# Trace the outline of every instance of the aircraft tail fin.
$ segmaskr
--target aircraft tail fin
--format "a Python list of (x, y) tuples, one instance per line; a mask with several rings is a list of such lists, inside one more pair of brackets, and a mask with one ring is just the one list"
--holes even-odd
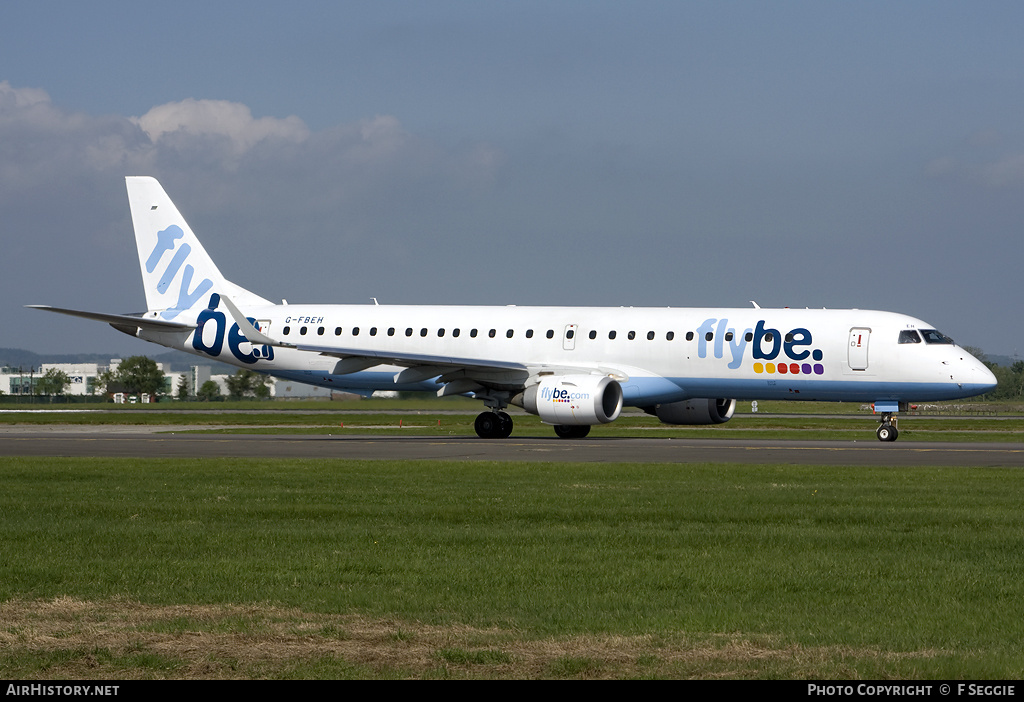
[(172, 320), (184, 311), (205, 306), (212, 292), (229, 296), (240, 305), (270, 305), (269, 301), (226, 280), (158, 181), (149, 176), (128, 176), (126, 182), (148, 310), (159, 314), (162, 319)]

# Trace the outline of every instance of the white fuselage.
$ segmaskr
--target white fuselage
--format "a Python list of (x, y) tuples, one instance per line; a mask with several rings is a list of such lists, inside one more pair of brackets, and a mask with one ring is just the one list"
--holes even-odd
[[(483, 359), (494, 365), (491, 386), (520, 388), (537, 369), (588, 369), (613, 376), (621, 384), (625, 405), (646, 406), (692, 398), (775, 399), (848, 401), (924, 401), (966, 397), (988, 391), (996, 382), (989, 369), (959, 346), (944, 342), (929, 342), (918, 334), (917, 341), (900, 343), (902, 332), (933, 329), (923, 321), (896, 313), (860, 310), (773, 309), (425, 306), (284, 304), (241, 309), (259, 330), (290, 347), (255, 346), (247, 341), (229, 315), (219, 309), (181, 315), (180, 322), (202, 322), (194, 333), (139, 331), (139, 337), (265, 373), (325, 387), (361, 390), (437, 390), (445, 368)], [(339, 360), (349, 357), (379, 359), (379, 365), (358, 364), (339, 367)], [(402, 360), (400, 364), (387, 363), (390, 355)]]

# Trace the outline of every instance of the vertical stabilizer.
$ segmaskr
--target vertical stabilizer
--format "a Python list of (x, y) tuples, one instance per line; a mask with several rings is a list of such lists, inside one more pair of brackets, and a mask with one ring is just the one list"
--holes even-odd
[(225, 280), (189, 226), (156, 179), (145, 176), (128, 176), (126, 182), (148, 309), (159, 312), (163, 319), (172, 320), (184, 311), (205, 306), (212, 293), (230, 296), (238, 305), (269, 305), (268, 301)]

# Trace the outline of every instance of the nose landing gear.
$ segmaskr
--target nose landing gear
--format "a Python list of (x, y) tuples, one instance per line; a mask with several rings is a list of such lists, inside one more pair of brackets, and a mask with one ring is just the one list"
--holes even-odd
[(894, 441), (898, 438), (897, 419), (893, 417), (893, 413), (885, 412), (882, 416), (881, 422), (876, 432), (878, 439), (884, 442), (890, 442)]
[(879, 440), (885, 442), (891, 442), (896, 440), (899, 434), (897, 426), (898, 421), (895, 415), (900, 411), (909, 409), (909, 404), (905, 402), (887, 401), (876, 401), (873, 405), (873, 410), (876, 414), (880, 414), (880, 424), (876, 431), (876, 435)]

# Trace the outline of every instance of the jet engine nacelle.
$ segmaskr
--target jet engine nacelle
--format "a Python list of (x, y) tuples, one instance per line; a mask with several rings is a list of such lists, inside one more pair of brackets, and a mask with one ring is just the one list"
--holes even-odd
[(656, 415), (662, 423), (677, 425), (692, 425), (721, 424), (732, 418), (736, 405), (736, 401), (732, 399), (719, 399), (695, 398), (677, 402), (657, 405), (653, 408), (645, 408), (648, 413)]
[(547, 376), (538, 383), (529, 387), (510, 401), (529, 412), (540, 416), (544, 423), (556, 425), (591, 425), (609, 423), (619, 416), (623, 403), (623, 394), (620, 384), (608, 376), (584, 375)]

